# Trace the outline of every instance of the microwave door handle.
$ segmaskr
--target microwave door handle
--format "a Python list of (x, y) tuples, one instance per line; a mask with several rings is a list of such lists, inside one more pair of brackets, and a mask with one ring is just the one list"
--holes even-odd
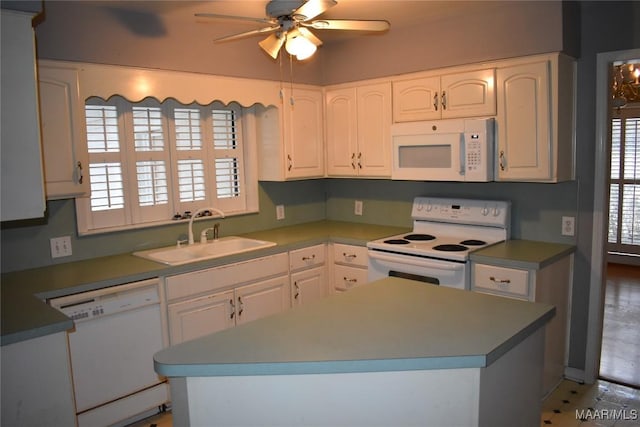
[(406, 256), (399, 257), (391, 256), (375, 251), (368, 251), (368, 257), (384, 262), (397, 263), (414, 266), (431, 268), (450, 271), (457, 271), (464, 268), (464, 264), (442, 263), (434, 262), (427, 259), (417, 258)]
[(460, 169), (459, 171), (460, 175), (464, 176), (465, 175), (466, 167), (466, 135), (463, 133), (461, 133), (460, 146)]

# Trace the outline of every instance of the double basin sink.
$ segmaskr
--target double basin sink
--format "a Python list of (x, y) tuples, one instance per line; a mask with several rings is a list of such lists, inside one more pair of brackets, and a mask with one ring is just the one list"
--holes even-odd
[(272, 242), (253, 239), (235, 236), (228, 236), (205, 243), (197, 243), (192, 245), (174, 246), (135, 252), (134, 255), (154, 261), (173, 266), (238, 254), (260, 249), (271, 247), (277, 244)]

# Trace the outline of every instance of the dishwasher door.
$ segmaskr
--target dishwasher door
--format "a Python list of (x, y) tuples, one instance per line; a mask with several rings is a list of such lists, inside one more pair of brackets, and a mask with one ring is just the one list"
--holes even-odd
[[(75, 323), (75, 329), (68, 334), (76, 407), (80, 426), (83, 418), (92, 420), (91, 424), (99, 420), (104, 420), (104, 425), (123, 420), (161, 405), (167, 401), (166, 385), (163, 378), (154, 372), (153, 355), (163, 348), (163, 340), (158, 280), (150, 280), (108, 288), (102, 290), (68, 296), (50, 301), (51, 305), (71, 317)], [(160, 384), (162, 387), (149, 395), (149, 391)]]

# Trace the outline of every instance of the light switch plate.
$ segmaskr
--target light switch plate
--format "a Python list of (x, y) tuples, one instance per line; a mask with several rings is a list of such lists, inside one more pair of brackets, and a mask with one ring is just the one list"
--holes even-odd
[(285, 219), (285, 212), (284, 205), (277, 205), (276, 208), (276, 218), (277, 220), (281, 220)]
[(62, 237), (50, 238), (51, 256), (52, 258), (56, 258), (70, 256), (72, 255), (72, 248), (70, 236), (62, 236)]

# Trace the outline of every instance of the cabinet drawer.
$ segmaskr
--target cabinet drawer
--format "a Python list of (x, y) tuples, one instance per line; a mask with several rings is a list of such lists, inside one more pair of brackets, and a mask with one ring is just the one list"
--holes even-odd
[(529, 293), (529, 272), (525, 270), (516, 269), (479, 264), (474, 264), (474, 282), (472, 285), (472, 290), (484, 291), (519, 298), (528, 299)]
[(356, 266), (367, 268), (368, 262), (367, 248), (363, 246), (357, 246), (341, 244), (333, 244), (334, 258), (334, 262), (340, 264)]
[(290, 251), (289, 255), (290, 267), (291, 272), (323, 264), (325, 263), (325, 245), (323, 244), (313, 246), (296, 250)]
[(166, 279), (166, 297), (170, 301), (230, 287), (244, 283), (288, 273), (288, 253), (273, 255), (189, 273), (171, 276)]
[(333, 285), (335, 290), (340, 291), (345, 291), (360, 285), (367, 283), (367, 279), (368, 271), (365, 269), (340, 265), (334, 265), (334, 276)]

